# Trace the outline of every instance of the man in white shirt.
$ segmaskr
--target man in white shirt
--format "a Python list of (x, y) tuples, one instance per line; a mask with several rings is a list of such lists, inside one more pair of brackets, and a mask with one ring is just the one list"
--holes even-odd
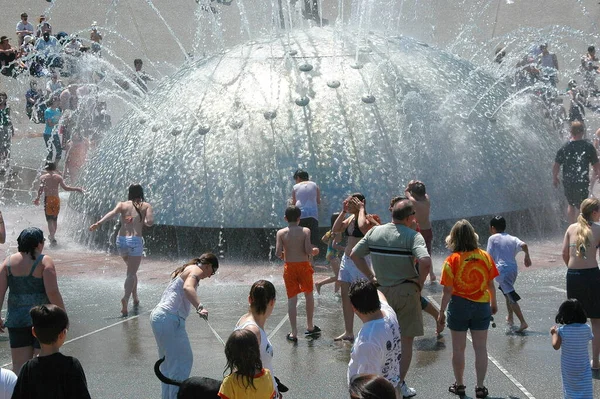
[(299, 226), (306, 227), (311, 231), (311, 242), (313, 246), (319, 245), (318, 218), (318, 207), (320, 203), (320, 190), (317, 184), (309, 180), (309, 173), (299, 168), (293, 175), (295, 183), (292, 193), (292, 204), (301, 209), (301, 216)]
[(23, 43), (24, 37), (28, 35), (34, 35), (34, 28), (32, 24), (28, 22), (28, 13), (21, 13), (21, 20), (17, 23), (16, 28), (16, 33), (18, 38), (18, 42), (19, 48)]
[(378, 291), (374, 283), (364, 280), (359, 280), (351, 285), (349, 296), (355, 313), (364, 323), (355, 340), (352, 350), (347, 374), (348, 382), (356, 374), (374, 374), (384, 377), (396, 388), (398, 395), (402, 397), (401, 390), (400, 369), (401, 351), (400, 328), (395, 313), (388, 303), (384, 295)]

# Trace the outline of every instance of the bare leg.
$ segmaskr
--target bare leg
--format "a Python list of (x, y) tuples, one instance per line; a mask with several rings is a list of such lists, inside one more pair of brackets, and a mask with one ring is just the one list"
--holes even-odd
[(600, 319), (594, 318), (590, 319), (592, 326), (592, 331), (594, 335), (592, 342), (592, 368), (596, 369), (600, 368), (600, 363), (599, 359), (600, 355)]
[(510, 302), (509, 302), (508, 298), (505, 297), (506, 305), (508, 314), (506, 318), (507, 323), (511, 326), (513, 326), (514, 322), (513, 313), (513, 309)]
[(127, 274), (126, 279), (124, 285), (124, 296), (121, 301), (122, 305), (122, 310), (121, 312), (124, 316), (127, 315), (127, 305), (130, 297), (133, 291), (137, 278), (136, 274), (139, 268), (141, 262), (142, 256), (123, 256), (123, 260), (124, 260), (127, 266)]
[(139, 300), (137, 288), (138, 286), (138, 281), (137, 274), (135, 274), (134, 285), (132, 292), (132, 297), (134, 306), (138, 306), (139, 304)]
[(49, 220), (47, 221), (48, 225), (49, 233), (49, 239), (54, 241), (57, 228), (57, 221), (55, 220)]
[(520, 322), (520, 326), (517, 330), (517, 332), (522, 332), (529, 327), (528, 326), (528, 325), (524, 318), (524, 316), (520, 307), (518, 303), (515, 302), (510, 304), (510, 308), (514, 313), (516, 315)]
[(335, 291), (339, 290), (339, 285), (337, 281), (339, 272), (339, 259), (335, 258), (330, 261), (330, 265), (334, 274), (333, 276), (327, 278), (320, 281), (315, 284), (315, 288), (316, 288), (318, 294), (320, 294), (320, 290), (322, 286), (328, 284), (332, 283), (336, 283), (336, 287)]
[(483, 387), (488, 365), (487, 348), (487, 340), (488, 330), (471, 330), (472, 341), (475, 354), (475, 364), (477, 384), (476, 387)]
[(401, 336), (401, 354), (402, 352), (400, 363), (400, 381), (403, 382), (405, 381), (405, 377), (409, 369), (411, 362), (412, 358), (413, 346), (414, 337), (409, 337)]
[(310, 292), (306, 292), (304, 293), (305, 299), (307, 323), (307, 330), (312, 331), (314, 328), (313, 318), (314, 314), (314, 296), (312, 291)]
[(343, 340), (354, 340), (353, 328), (354, 314), (351, 303), (349, 297), (349, 290), (350, 284), (346, 282), (340, 282), (341, 287), (342, 307), (344, 320), (345, 330), (343, 334), (335, 338), (336, 341)]
[(33, 358), (34, 354), (34, 349), (31, 345), (27, 347), (15, 348), (11, 348), (11, 352), (13, 372), (18, 375), (20, 370), (24, 363)]
[(291, 298), (288, 298), (288, 313), (291, 329), (291, 334), (293, 338), (297, 337), (297, 296), (295, 296)]
[(455, 381), (457, 385), (464, 385), (465, 352), (466, 347), (466, 343), (467, 331), (457, 331), (451, 330), (452, 344), (453, 351), (452, 358), (452, 362), (453, 370), (455, 377)]

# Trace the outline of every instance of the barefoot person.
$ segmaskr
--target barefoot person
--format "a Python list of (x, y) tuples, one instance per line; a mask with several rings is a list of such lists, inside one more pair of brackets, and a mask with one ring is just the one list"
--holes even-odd
[(83, 193), (83, 189), (78, 187), (73, 187), (66, 185), (60, 173), (56, 171), (56, 163), (47, 163), (45, 169), (46, 172), (40, 178), (40, 186), (38, 190), (38, 194), (34, 202), (37, 207), (40, 203), (40, 198), (43, 193), (44, 195), (44, 209), (49, 232), (50, 247), (55, 246), (57, 243), (55, 236), (57, 229), (57, 221), (60, 208), (59, 187), (62, 187), (66, 191), (74, 191)]
[(521, 333), (528, 327), (518, 302), (521, 298), (515, 291), (514, 286), (518, 273), (518, 268), (516, 258), (516, 254), (521, 250), (525, 253), (524, 264), (526, 268), (532, 266), (527, 244), (516, 237), (510, 235), (505, 232), (506, 226), (506, 220), (501, 216), (496, 216), (490, 220), (490, 231), (492, 235), (488, 240), (487, 251), (494, 260), (498, 269), (499, 275), (496, 279), (500, 289), (505, 296), (508, 314), (506, 319), (508, 324), (512, 327), (514, 322), (513, 313), (519, 318), (520, 325), (516, 332)]
[(90, 231), (95, 231), (101, 224), (117, 215), (121, 216), (121, 226), (117, 239), (117, 248), (124, 261), (127, 266), (127, 275), (124, 286), (124, 295), (121, 301), (122, 307), (121, 314), (126, 317), (128, 313), (128, 304), (130, 296), (133, 296), (133, 305), (138, 307), (139, 303), (137, 288), (137, 272), (141, 262), (143, 251), (143, 245), (142, 232), (144, 226), (149, 227), (153, 226), (153, 211), (151, 205), (144, 201), (144, 197), (143, 188), (138, 184), (134, 184), (129, 187), (128, 201), (124, 202), (119, 202), (113, 210), (109, 212), (96, 223), (90, 226)]
[(13, 371), (18, 374), (21, 367), (26, 361), (37, 356), (40, 350), (40, 345), (38, 341), (32, 334), (32, 322), (29, 310), (34, 306), (45, 304), (53, 304), (64, 309), (64, 304), (58, 286), (55, 266), (51, 258), (42, 254), (45, 241), (42, 230), (35, 227), (29, 227), (22, 231), (17, 239), (18, 247), (18, 252), (7, 257), (0, 267), (0, 309), (2, 307), (7, 289), (9, 291), (6, 320), (0, 319), (0, 333), (7, 327), (10, 343)]
[[(183, 381), (189, 377), (193, 362), (193, 353), (185, 326), (192, 305), (199, 317), (208, 318), (208, 311), (201, 303), (196, 291), (200, 280), (213, 276), (219, 268), (218, 258), (213, 253), (204, 253), (199, 258), (195, 258), (174, 270), (171, 275), (171, 281), (163, 293), (160, 301), (151, 313), (151, 326), (158, 348), (159, 358), (165, 357), (165, 361), (161, 364), (160, 369), (163, 374), (172, 380)], [(162, 383), (162, 399), (176, 399), (180, 387)]]
[[(340, 259), (344, 252), (345, 247), (340, 244), (342, 240), (342, 232), (334, 233), (331, 229), (322, 237), (321, 241), (327, 244), (326, 260), (332, 268), (333, 275), (314, 284), (318, 294), (320, 294), (320, 290), (322, 286), (331, 283), (335, 283), (334, 293), (337, 293), (339, 289), (339, 282), (337, 281), (340, 267)], [(332, 214), (331, 221), (332, 228), (340, 213), (336, 213)]]
[[(343, 232), (347, 237), (347, 241), (341, 263), (338, 279), (341, 288), (342, 306), (345, 328), (344, 333), (333, 340), (338, 341), (347, 341), (352, 342), (354, 338), (353, 326), (354, 314), (349, 296), (349, 289), (351, 284), (361, 279), (367, 279), (366, 275), (357, 268), (350, 256), (353, 248), (364, 236), (370, 229), (380, 223), (378, 215), (367, 215), (365, 207), (366, 201), (364, 195), (360, 193), (354, 193), (345, 199), (342, 204), (342, 209), (332, 228), (333, 233), (339, 233)], [(346, 217), (349, 212), (350, 216)]]
[[(407, 198), (413, 202), (415, 212), (415, 216), (419, 227), (419, 231), (425, 240), (426, 246), (429, 254), (432, 255), (432, 246), (433, 234), (430, 219), (430, 199), (427, 193), (424, 183), (418, 180), (411, 180), (406, 187), (405, 192)], [(437, 280), (433, 267), (430, 270), (429, 275), (430, 281), (433, 282)]]
[(291, 332), (287, 334), (287, 340), (297, 343), (297, 294), (304, 293), (305, 298), (307, 323), (306, 336), (312, 336), (321, 333), (320, 328), (313, 323), (314, 307), (313, 284), (313, 275), (314, 271), (309, 260), (313, 251), (313, 247), (310, 240), (310, 229), (298, 225), (301, 214), (299, 207), (292, 205), (285, 210), (285, 219), (288, 223), (288, 227), (278, 230), (276, 237), (276, 256), (285, 261), (283, 276), (288, 299), (288, 312), (291, 328)]
[(577, 222), (569, 226), (564, 236), (562, 255), (564, 261), (568, 268), (566, 280), (567, 297), (577, 299), (582, 305), (591, 323), (593, 335), (592, 344), (592, 369), (600, 369), (600, 270), (597, 263), (596, 251), (600, 244), (600, 199), (584, 199), (581, 205)]
[(448, 310), (447, 326), (451, 330), (452, 344), (452, 364), (455, 380), (448, 391), (459, 396), (465, 396), (464, 374), (467, 331), (470, 330), (475, 357), (476, 384), (475, 391), (475, 398), (487, 398), (488, 390), (484, 385), (488, 365), (487, 342), (488, 331), (492, 315), (497, 312), (497, 304), (494, 283), (494, 278), (498, 276), (498, 272), (493, 260), (488, 253), (478, 248), (478, 236), (469, 222), (463, 219), (455, 223), (446, 239), (446, 246), (453, 252), (442, 265), (441, 283), (444, 287), (440, 309), (439, 322), (443, 326), (446, 322), (446, 310)]

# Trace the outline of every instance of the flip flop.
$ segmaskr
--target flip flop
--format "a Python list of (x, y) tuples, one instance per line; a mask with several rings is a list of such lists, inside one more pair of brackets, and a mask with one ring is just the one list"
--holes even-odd
[(289, 342), (294, 342), (294, 343), (298, 342), (298, 338), (297, 337), (293, 337), (291, 332), (286, 335), (286, 340), (291, 341)]
[(466, 394), (466, 386), (462, 385), (458, 385), (456, 382), (452, 384), (448, 389), (449, 392), (455, 394), (459, 396), (465, 396)]
[(321, 333), (321, 329), (318, 326), (314, 325), (312, 330), (307, 330), (303, 333), (307, 336), (310, 336), (319, 334)]

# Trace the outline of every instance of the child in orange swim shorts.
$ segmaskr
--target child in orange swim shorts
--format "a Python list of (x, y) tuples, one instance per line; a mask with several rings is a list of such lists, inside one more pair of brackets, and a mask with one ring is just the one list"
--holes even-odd
[(307, 322), (306, 336), (314, 336), (321, 332), (320, 328), (313, 324), (314, 305), (313, 286), (313, 269), (309, 259), (313, 252), (313, 248), (310, 239), (310, 229), (298, 225), (301, 213), (300, 209), (292, 205), (285, 210), (285, 219), (288, 223), (288, 227), (281, 229), (277, 232), (276, 255), (285, 261), (283, 277), (288, 298), (288, 313), (292, 332), (287, 334), (287, 340), (297, 343), (297, 295), (301, 293), (305, 294)]

